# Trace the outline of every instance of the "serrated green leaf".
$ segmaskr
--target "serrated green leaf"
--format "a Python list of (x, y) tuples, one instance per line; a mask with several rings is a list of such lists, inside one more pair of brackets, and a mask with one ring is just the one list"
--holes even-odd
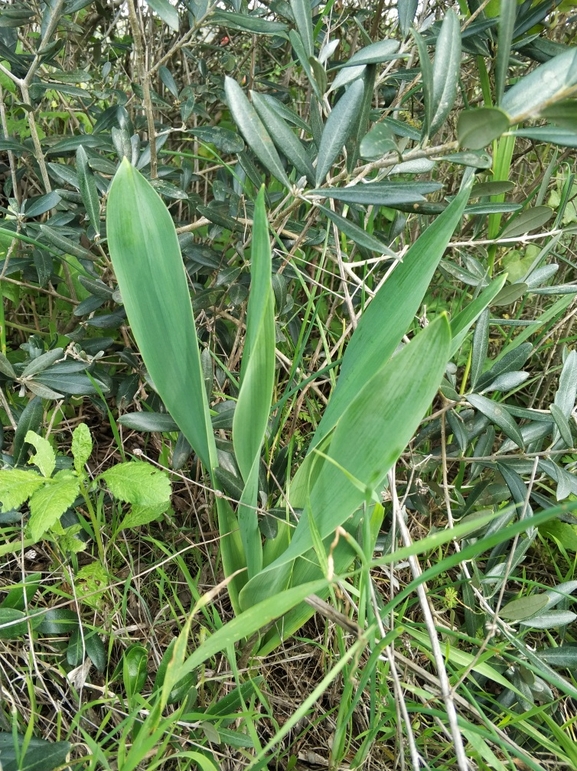
[(118, 464), (100, 475), (99, 479), (104, 479), (111, 493), (119, 500), (136, 505), (153, 507), (169, 502), (171, 491), (170, 482), (167, 473), (147, 463), (140, 461), (130, 461)]
[(168, 508), (170, 503), (168, 499), (156, 505), (139, 505), (133, 504), (128, 514), (122, 520), (118, 526), (117, 532), (123, 530), (142, 526), (158, 519), (162, 516)]
[(76, 151), (76, 164), (80, 191), (82, 198), (91, 226), (98, 235), (100, 234), (100, 209), (99, 198), (93, 173), (88, 164), (88, 158), (84, 148), (81, 144)]
[(44, 478), (34, 471), (14, 468), (16, 469), (6, 469), (0, 470), (0, 500), (2, 503), (2, 510), (7, 511), (20, 506), (44, 484)]
[(300, 141), (285, 122), (269, 105), (267, 101), (263, 99), (261, 95), (255, 92), (251, 92), (253, 103), (256, 110), (277, 147), (294, 166), (300, 174), (305, 176), (311, 184), (314, 184), (314, 171), (309, 157)]
[(79, 491), (79, 480), (70, 472), (66, 470), (57, 473), (53, 479), (47, 480), (44, 486), (36, 491), (30, 499), (30, 517), (28, 528), (30, 536), (35, 542), (41, 539), (44, 533), (54, 525), (65, 511), (74, 503)]
[(146, 2), (161, 19), (172, 29), (177, 32), (179, 28), (179, 18), (177, 10), (168, 0), (146, 0)]
[(267, 170), (287, 187), (290, 187), (290, 183), (282, 165), (282, 163), (272, 140), (256, 111), (247, 98), (238, 84), (232, 78), (225, 76), (225, 92), (230, 110), (235, 121), (249, 146)]
[(499, 616), (509, 621), (519, 621), (527, 619), (535, 615), (546, 606), (548, 602), (547, 597), (543, 594), (538, 594), (516, 599), (506, 604), (499, 612)]
[(541, 111), (555, 103), (564, 99), (573, 94), (577, 85), (577, 50), (572, 48), (541, 65), (522, 78), (504, 94), (501, 104), (502, 109), (507, 113), (511, 122), (517, 123), (530, 117), (538, 115)]
[(88, 426), (84, 423), (80, 423), (73, 432), (71, 449), (74, 460), (74, 465), (78, 475), (84, 475), (84, 467), (92, 452), (93, 447), (92, 438)]
[(466, 110), (460, 113), (457, 126), (459, 146), (473, 150), (481, 150), (494, 140), (500, 137), (509, 127), (509, 118), (502, 110), (497, 108), (484, 107), (471, 110)]
[(31, 458), (29, 462), (37, 466), (44, 477), (51, 477), (55, 467), (56, 459), (55, 453), (49, 442), (45, 439), (32, 431), (28, 431), (25, 437), (25, 441), (34, 446), (37, 452)]
[(503, 406), (479, 394), (471, 394), (466, 397), (472, 406), (488, 418), (522, 449), (524, 448), (524, 443), (523, 438), (515, 421)]
[(364, 84), (362, 80), (356, 80), (348, 88), (331, 111), (324, 127), (318, 152), (316, 172), (316, 185), (321, 184), (353, 131), (363, 99), (364, 91)]

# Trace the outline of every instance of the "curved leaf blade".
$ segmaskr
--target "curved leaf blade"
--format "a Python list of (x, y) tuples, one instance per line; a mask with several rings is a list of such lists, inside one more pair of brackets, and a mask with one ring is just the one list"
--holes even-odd
[(321, 139), (318, 155), (316, 174), (316, 186), (322, 183), (339, 153), (343, 148), (355, 127), (359, 109), (362, 103), (364, 92), (364, 82), (359, 79), (352, 83), (332, 110), (326, 122)]
[(459, 19), (453, 11), (449, 10), (443, 22), (437, 43), (432, 75), (432, 102), (428, 124), (428, 134), (431, 138), (442, 126), (451, 110), (457, 96), (461, 57), (461, 36)]

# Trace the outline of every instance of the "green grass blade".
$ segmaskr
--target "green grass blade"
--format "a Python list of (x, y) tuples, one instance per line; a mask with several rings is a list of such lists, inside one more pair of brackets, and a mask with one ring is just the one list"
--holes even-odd
[(344, 356), (338, 381), (312, 443), (311, 450), (330, 432), (358, 392), (359, 383), (367, 383), (394, 352), (418, 310), (434, 272), (460, 219), (468, 199), (473, 178), (471, 177), (453, 201), (445, 210), (427, 229), (413, 245), (377, 294), (361, 318)]
[(166, 206), (145, 178), (124, 159), (114, 178), (109, 194), (107, 212), (107, 231), (110, 254), (134, 337), (155, 386), (170, 413), (207, 469), (212, 470), (216, 465), (216, 452), (187, 280), (174, 225)]
[[(290, 492), (291, 505), (304, 509), (290, 544), (284, 553), (244, 587), (240, 599), (244, 608), (285, 587), (290, 575), (290, 567), (298, 557), (309, 551), (313, 545), (308, 512), (312, 513), (321, 538), (327, 538), (382, 486), (389, 470), (396, 461), (416, 429), (435, 393), (449, 357), (450, 329), (446, 317), (442, 316), (423, 331), (397, 355), (385, 362), (374, 376), (354, 398), (339, 420), (326, 453), (333, 462), (318, 460), (306, 473), (313, 471), (312, 478), (305, 477), (306, 484), (302, 483)], [(351, 475), (365, 486), (365, 491), (350, 480)], [(347, 470), (344, 475), (338, 465)]]

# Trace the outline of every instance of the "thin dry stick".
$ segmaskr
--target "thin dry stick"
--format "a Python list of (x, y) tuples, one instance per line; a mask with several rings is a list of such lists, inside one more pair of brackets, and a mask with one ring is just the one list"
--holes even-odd
[[(436, 666), (454, 747), (458, 767), (460, 771), (470, 771), (471, 767), (467, 759), (462, 737), (458, 725), (458, 717), (448, 676), (446, 670), (437, 632), (431, 610), (428, 601), (426, 588), (422, 582), (417, 587), (417, 594), (431, 643), (432, 651)], [(401, 509), (395, 487), (395, 476), (394, 470), (389, 473), (389, 482), (394, 512), (404, 546), (412, 546), (412, 539)], [(414, 579), (420, 578), (421, 570), (417, 557), (413, 555), (408, 560)]]

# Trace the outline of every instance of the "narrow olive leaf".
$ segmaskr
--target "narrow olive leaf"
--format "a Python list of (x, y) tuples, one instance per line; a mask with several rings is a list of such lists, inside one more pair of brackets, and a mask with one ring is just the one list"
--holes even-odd
[(428, 54), (427, 44), (422, 36), (415, 30), (411, 31), (417, 45), (423, 88), (423, 95), (425, 106), (425, 113), (422, 132), (424, 137), (428, 136), (433, 104), (433, 67)]
[(230, 110), (235, 121), (249, 146), (268, 171), (287, 187), (291, 186), (272, 140), (258, 115), (238, 84), (232, 78), (225, 76), (225, 92)]
[(493, 392), (507, 392), (512, 390), (523, 384), (528, 379), (530, 375), (528, 372), (522, 371), (516, 372), (508, 372), (501, 375), (496, 378), (486, 387), (482, 391), (483, 394)]
[(132, 330), (154, 385), (170, 413), (207, 469), (211, 471), (217, 464), (215, 447), (187, 279), (173, 222), (165, 205), (149, 183), (124, 158), (110, 188), (107, 211), (107, 232), (111, 258)]
[(549, 408), (561, 437), (566, 446), (570, 448), (573, 444), (573, 439), (568, 419), (567, 419), (560, 408), (555, 404), (551, 404)]
[(432, 103), (428, 123), (428, 134), (431, 138), (442, 126), (451, 110), (457, 96), (461, 57), (461, 43), (460, 22), (455, 13), (449, 9), (442, 24), (435, 50), (435, 56), (432, 74)]
[(478, 394), (469, 394), (466, 398), (473, 407), (488, 418), (522, 449), (524, 448), (524, 443), (523, 438), (515, 421), (503, 406), (485, 397)]
[(118, 418), (118, 422), (122, 425), (133, 430), (147, 432), (157, 432), (164, 433), (175, 432), (179, 430), (178, 426), (171, 416), (165, 413), (149, 412), (136, 412), (123, 415)]
[(386, 154), (398, 151), (393, 132), (387, 124), (377, 123), (371, 129), (362, 139), (360, 146), (360, 156), (364, 159), (371, 161), (377, 160), (381, 158)]
[(359, 65), (361, 66), (347, 67), (340, 69), (330, 86), (328, 93), (330, 93), (344, 87), (357, 80), (363, 77), (366, 70), (366, 65)]
[(495, 68), (495, 78), (496, 104), (499, 105), (503, 98), (509, 65), (511, 46), (517, 11), (517, 4), (516, 0), (503, 0), (500, 4), (500, 10), (497, 47), (497, 54)]
[(364, 94), (364, 84), (362, 80), (357, 80), (351, 84), (332, 110), (326, 122), (321, 139), (317, 160), (316, 175), (316, 185), (321, 184), (353, 131)]
[(489, 310), (487, 309), (481, 313), (478, 319), (473, 337), (470, 378), (471, 378), (471, 386), (473, 390), (476, 386), (486, 360), (487, 356), (489, 337)]
[(259, 94), (259, 100), (266, 103), (268, 107), (287, 122), (305, 131), (310, 135), (311, 133), (311, 127), (298, 115), (296, 113), (273, 96), (266, 94)]
[(525, 295), (528, 288), (525, 283), (519, 282), (503, 287), (492, 303), (494, 307), (501, 307), (513, 304), (515, 302)]
[(476, 198), (504, 194), (514, 189), (515, 183), (508, 181), (499, 181), (495, 182), (488, 182), (475, 184), (471, 193), (471, 198)]
[(577, 619), (577, 614), (571, 611), (565, 610), (554, 610), (542, 613), (525, 620), (520, 621), (520, 625), (528, 626), (537, 629), (556, 629), (560, 627), (568, 625)]
[(264, 35), (276, 35), (286, 37), (286, 33), (288, 29), (286, 24), (279, 22), (271, 21), (255, 16), (240, 13), (219, 11), (215, 11), (207, 20), (206, 23)]
[(321, 104), (323, 96), (320, 90), (312, 69), (309, 59), (307, 55), (303, 41), (300, 35), (294, 28), (289, 31), (289, 39), (293, 49), (307, 77), (317, 99)]
[(61, 199), (60, 195), (55, 191), (39, 196), (27, 200), (24, 205), (24, 216), (30, 218), (40, 216), (56, 206), (60, 203)]
[(524, 235), (524, 234), (535, 230), (541, 227), (545, 224), (553, 217), (554, 213), (550, 207), (546, 206), (537, 206), (526, 210), (506, 224), (499, 238), (511, 238)]
[(399, 42), (392, 39), (386, 39), (374, 43), (363, 48), (357, 52), (349, 59), (345, 62), (339, 64), (340, 67), (348, 67), (375, 64), (394, 59), (399, 58), (399, 50), (400, 46)]
[(31, 361), (22, 372), (21, 377), (24, 378), (37, 374), (45, 370), (63, 357), (64, 348), (56, 348), (43, 354), (42, 354)]
[(324, 188), (312, 190), (310, 194), (336, 199), (347, 203), (368, 205), (387, 206), (393, 207), (400, 204), (410, 204), (426, 202), (425, 194), (437, 191), (443, 186), (439, 183), (433, 182), (374, 182), (365, 184), (359, 184), (343, 188)]
[(572, 129), (560, 128), (550, 125), (521, 129), (516, 132), (516, 135), (540, 142), (544, 142), (554, 144), (565, 147), (577, 148), (577, 132), (575, 129), (577, 125), (577, 120)]
[(400, 29), (403, 37), (407, 37), (410, 31), (411, 24), (413, 23), (418, 7), (418, 0), (397, 0), (397, 11)]
[(548, 601), (546, 595), (540, 594), (514, 600), (506, 604), (499, 612), (499, 616), (510, 621), (519, 621), (527, 619), (535, 615), (546, 606)]
[(571, 351), (566, 357), (559, 380), (559, 386), (554, 398), (554, 403), (561, 411), (566, 418), (570, 418), (574, 407), (577, 394), (577, 351)]
[(492, 281), (490, 285), (483, 290), (480, 295), (471, 302), (467, 304), (465, 308), (451, 320), (451, 332), (452, 336), (451, 357), (459, 350), (470, 328), (486, 307), (489, 307), (504, 285), (506, 281), (506, 274), (503, 274)]
[(100, 207), (98, 194), (93, 173), (88, 164), (88, 158), (83, 146), (81, 144), (76, 151), (76, 161), (79, 186), (83, 202), (91, 225), (98, 235), (100, 232)]
[(274, 295), (271, 277), (272, 273), (271, 252), (265, 205), (265, 192), (263, 186), (258, 195), (255, 206), (251, 256), (251, 285), (247, 311), (246, 336), (241, 366), (239, 395), (233, 419), (233, 443), (237, 462), (245, 484), (239, 512), (240, 532), (246, 555), (249, 578), (262, 568), (262, 551), (257, 512), (258, 480), (261, 451), (265, 436), (272, 402), (275, 368), (275, 340)]
[(311, 450), (330, 432), (358, 392), (358, 383), (368, 382), (379, 368), (394, 352), (418, 310), (434, 272), (461, 217), (472, 185), (473, 174), (452, 202), (411, 247), (384, 284), (362, 316), (345, 352), (338, 381), (311, 445)]
[(577, 125), (577, 100), (573, 99), (568, 99), (552, 105), (542, 110), (542, 117), (549, 119), (560, 126), (574, 132)]
[(0, 372), (9, 378), (14, 380), (18, 377), (11, 363), (4, 354), (0, 353)]
[(399, 258), (396, 254), (376, 238), (357, 225), (320, 204), (316, 207), (323, 212), (338, 228), (342, 232), (354, 242), (363, 247), (380, 254), (386, 255), (394, 259)]
[(537, 651), (535, 655), (546, 663), (559, 668), (567, 668), (574, 670), (577, 666), (577, 645), (573, 644), (565, 644), (558, 647), (544, 649)]
[[(322, 540), (331, 535), (380, 489), (389, 470), (396, 461), (413, 434), (435, 394), (448, 360), (450, 341), (450, 329), (446, 316), (440, 316), (391, 359), (380, 364), (375, 374), (355, 396), (343, 412), (335, 428), (327, 453), (317, 458), (320, 469), (314, 469), (314, 480), (291, 486), (290, 497), (291, 505), (304, 508), (289, 546), (273, 563), (248, 583), (241, 593), (241, 606), (247, 607), (283, 588), (287, 566), (314, 546), (308, 511), (314, 513), (314, 523)], [(350, 562), (355, 556), (352, 551)]]
[(488, 153), (482, 152), (471, 152), (464, 152), (451, 154), (443, 156), (442, 160), (477, 169), (488, 169), (492, 167), (493, 163), (493, 159)]
[(301, 37), (306, 54), (310, 59), (314, 54), (314, 44), (311, 5), (310, 0), (290, 0), (290, 4), (295, 20), (297, 28)]
[(146, 0), (147, 3), (152, 9), (169, 27), (175, 31), (178, 31), (179, 27), (179, 17), (176, 8), (167, 0)]
[(251, 92), (252, 101), (257, 112), (277, 147), (294, 166), (300, 174), (305, 176), (311, 184), (314, 184), (315, 174), (309, 157), (300, 141), (289, 127), (281, 116), (277, 114), (257, 92)]
[(164, 66), (160, 66), (158, 71), (160, 79), (166, 87), (175, 98), (178, 98), (179, 94), (179, 90), (175, 80), (172, 74), (168, 68)]
[(502, 110), (497, 108), (485, 107), (471, 110), (466, 110), (460, 113), (458, 120), (457, 129), (459, 146), (473, 150), (480, 150), (499, 137), (509, 128), (509, 120), (507, 116)]
[(516, 123), (537, 115), (546, 108), (574, 94), (577, 86), (577, 49), (572, 48), (558, 55), (538, 67), (522, 78), (510, 89), (504, 94), (501, 104), (502, 109), (507, 113), (511, 122)]
[(76, 257), (81, 260), (96, 261), (99, 257), (68, 238), (60, 234), (59, 230), (41, 223), (40, 228), (41, 234), (45, 237), (48, 242), (62, 252)]

